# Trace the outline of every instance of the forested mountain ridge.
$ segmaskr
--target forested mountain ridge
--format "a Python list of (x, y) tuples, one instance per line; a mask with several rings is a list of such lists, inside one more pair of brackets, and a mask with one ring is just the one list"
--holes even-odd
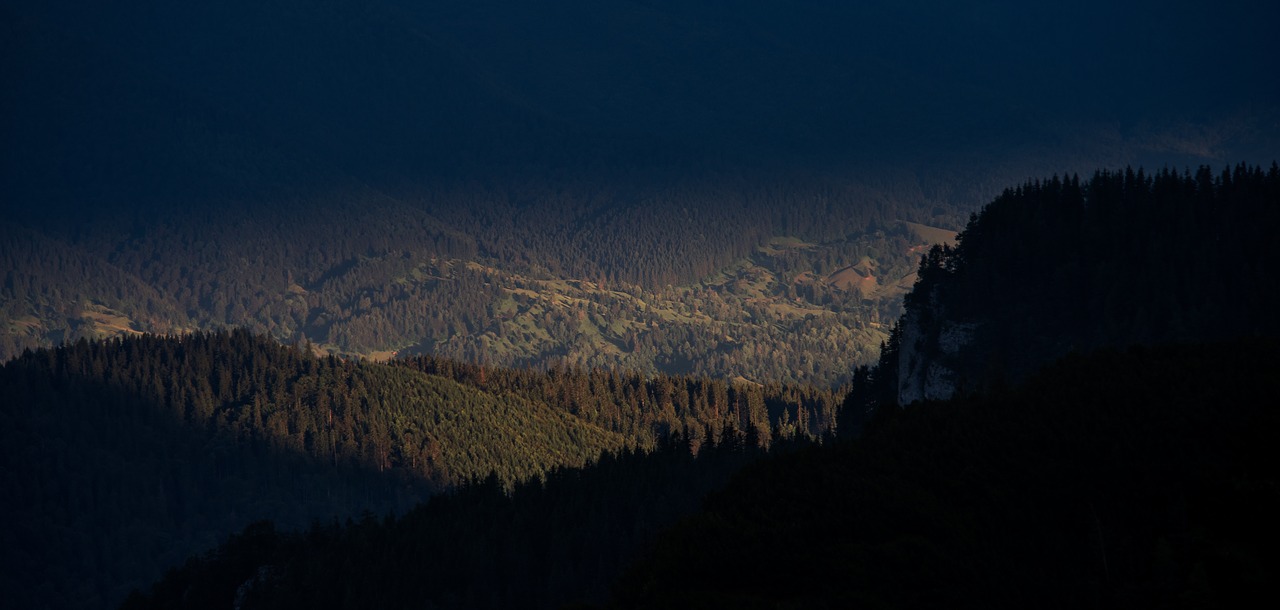
[(5, 530), (5, 563), (23, 567), (5, 574), (2, 590), (20, 606), (97, 607), (118, 602), (127, 591), (255, 520), (270, 519), (289, 529), (370, 509), (378, 514), (402, 510), (433, 492), (490, 476), (499, 488), (542, 477), (559, 468), (581, 466), (611, 453), (645, 454), (673, 434), (687, 441), (686, 449), (752, 431), (754, 444), (830, 433), (838, 400), (833, 391), (690, 378), (557, 368), (546, 372), (517, 371), (422, 356), (390, 365), (323, 357), (242, 330), (163, 337), (140, 335), (28, 352), (0, 367), (0, 412), (5, 422), (1, 452), (8, 509), (21, 528)]
[(1097, 173), (1088, 180), (1057, 177), (1008, 190), (978, 213), (959, 236), (955, 247), (937, 246), (925, 257), (887, 357), (897, 359), (882, 372), (897, 376), (895, 403), (906, 404), (921, 399), (940, 399), (1016, 380), (1070, 352), (1133, 344), (1155, 344), (1280, 335), (1280, 324), (1272, 314), (1280, 303), (1275, 291), (1264, 289), (1279, 259), (1270, 247), (1269, 227), (1280, 221), (1280, 165), (1266, 168), (1241, 165), (1216, 172), (1207, 166), (1186, 173), (1165, 169), (1148, 175), (1141, 169)]

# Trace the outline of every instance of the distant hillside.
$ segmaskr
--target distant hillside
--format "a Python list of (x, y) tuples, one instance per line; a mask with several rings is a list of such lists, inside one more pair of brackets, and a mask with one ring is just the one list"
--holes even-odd
[(0, 222), (0, 269), (5, 270), (0, 289), (0, 361), (8, 360), (25, 349), (53, 345), (83, 337), (98, 338), (141, 332), (176, 332), (188, 326), (188, 318), (176, 302), (145, 282), (84, 250), (6, 222)]
[[(1271, 161), (1280, 135), (1276, 74), (1275, 6), (1231, 0), (1215, 15), (1222, 25), (1206, 30), (1195, 7), (1148, 2), (1047, 5), (991, 0), (972, 7), (913, 2), (777, 2), (565, 1), (535, 6), (515, 0), (327, 2), (225, 0), (213, 6), (149, 0), (108, 7), (88, 0), (7, 3), (0, 19), (0, 203), (6, 221), (94, 269), (95, 280), (65, 291), (56, 286), (83, 275), (57, 262), (0, 254), (0, 272), (29, 279), (25, 296), (0, 288), (0, 361), (31, 347), (115, 332), (248, 327), (289, 343), (305, 339), (343, 355), (412, 351), (511, 365), (573, 364), (839, 386), (855, 365), (873, 362), (918, 254), (1010, 183), (1051, 171), (1087, 171), (1100, 166)], [(1152, 65), (1178, 65), (1194, 78), (1158, 77)], [(774, 240), (792, 238), (814, 247), (775, 249)], [(865, 259), (877, 272), (850, 275)]]
[[(356, 210), (337, 205), (315, 209), (229, 210), (220, 215), (184, 213), (153, 219), (105, 218), (79, 233), (57, 239), (23, 226), (2, 227), (0, 253), (11, 265), (0, 289), (0, 319), (8, 323), (0, 334), (0, 360), (17, 355), (22, 349), (103, 336), (245, 326), (292, 343), (305, 338), (327, 351), (345, 355), (431, 354), (498, 365), (610, 367), (639, 371), (839, 386), (854, 366), (873, 361), (887, 330), (880, 323), (901, 313), (899, 283), (929, 243), (902, 222), (875, 220), (887, 212), (862, 211), (826, 230), (826, 239), (772, 238), (761, 227), (789, 225), (810, 236), (817, 233), (798, 224), (799, 212), (768, 212), (765, 202), (752, 210), (733, 210), (732, 246), (703, 237), (721, 223), (722, 211), (687, 211), (668, 216), (633, 209), (648, 230), (632, 232), (631, 242), (617, 237), (621, 224), (514, 212), (516, 221), (440, 216), (404, 203), (373, 198)], [(599, 267), (583, 249), (605, 252), (616, 246), (652, 252), (657, 245), (668, 252), (660, 258), (620, 259), (611, 267)], [(582, 248), (560, 249), (544, 236), (568, 233), (572, 227)], [(849, 283), (840, 268), (875, 269), (876, 279)], [(650, 275), (644, 284), (624, 280), (630, 269)], [(674, 238), (666, 228), (698, 234)]]

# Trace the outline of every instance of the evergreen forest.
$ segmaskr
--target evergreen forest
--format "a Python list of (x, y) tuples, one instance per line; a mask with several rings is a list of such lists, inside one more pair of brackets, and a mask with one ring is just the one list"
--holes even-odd
[(1280, 251), (1271, 245), (1280, 226), (1280, 3), (1253, 0), (1177, 1), (501, 0), (0, 0), (0, 575), (0, 607), (54, 610), (416, 608), (1234, 608), (1269, 597), (1277, 569), (1276, 387), (1280, 380)]
[[(232, 607), (818, 607), (1235, 606), (1264, 593), (1274, 570), (1276, 487), (1272, 372), (1280, 362), (1272, 292), (1256, 288), (1275, 258), (1261, 244), (1280, 203), (1280, 166), (1101, 171), (1086, 179), (1057, 176), (1009, 189), (976, 214), (951, 245), (935, 246), (921, 257), (915, 284), (874, 365), (857, 367), (840, 390), (694, 375), (642, 374), (611, 368), (511, 368), (422, 354), (381, 362), (323, 354), (307, 341), (292, 345), (246, 330), (101, 338), (28, 351), (3, 365), (6, 481), (21, 528), (5, 533), (11, 584), (18, 606)], [(1187, 282), (1187, 271), (1223, 276)]]
[(607, 368), (819, 385), (833, 388), (848, 381), (851, 368), (873, 361), (889, 321), (896, 319), (920, 252), (952, 235), (962, 216), (935, 206), (910, 211), (886, 198), (876, 207), (865, 204), (866, 190), (848, 183), (761, 186), (739, 181), (597, 191), (589, 184), (572, 184), (544, 193), (547, 185), (472, 186), (395, 199), (366, 192), (290, 204), (203, 206), (124, 217), (114, 211), (90, 211), (73, 223), (0, 223), (0, 261), (7, 271), (0, 287), (0, 358), (9, 359), (27, 348), (132, 334), (247, 328), (288, 343), (307, 341), (325, 353), (383, 359), (399, 354), (426, 354), (499, 366)]
[[(691, 456), (702, 447), (744, 442), (753, 448), (832, 435), (840, 396), (834, 391), (777, 384), (732, 383), (703, 377), (646, 376), (612, 370), (553, 369), (543, 372), (495, 368), (424, 356), (382, 364), (323, 356), (242, 330), (161, 337), (149, 335), (75, 343), (26, 353), (0, 367), (0, 396), (4, 397), (3, 459), (7, 509), (18, 527), (5, 532), (6, 590), (18, 607), (101, 607), (115, 603), (185, 557), (216, 545), (227, 535), (263, 518), (290, 530), (347, 516), (398, 514), (432, 495), (487, 481), (500, 493), (608, 458), (632, 463), (662, 447)], [(694, 506), (697, 492), (680, 492), (681, 506)], [(700, 479), (679, 484), (705, 491), (712, 484)]]

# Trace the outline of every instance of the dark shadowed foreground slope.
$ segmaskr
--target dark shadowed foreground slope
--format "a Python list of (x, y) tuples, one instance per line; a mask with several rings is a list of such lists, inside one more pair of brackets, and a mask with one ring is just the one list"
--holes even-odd
[(508, 497), (493, 480), (464, 488), (454, 495), (435, 497), (400, 518), (321, 526), (302, 533), (279, 533), (266, 523), (251, 527), (208, 554), (193, 559), (145, 592), (130, 597), (124, 608), (226, 608), (234, 602), (245, 608), (556, 608), (572, 602), (599, 601), (606, 595), (608, 586), (662, 528), (696, 509), (705, 494), (722, 486), (732, 472), (760, 455), (740, 438), (714, 446), (704, 445), (694, 458), (685, 439), (678, 436), (648, 455), (627, 454), (608, 457), (586, 469), (555, 472), (544, 481), (518, 485)]
[(1068, 358), (1016, 389), (973, 400), (926, 403), (897, 412), (857, 442), (808, 450), (764, 462), (740, 473), (726, 490), (711, 497), (703, 512), (668, 531), (653, 553), (616, 588), (615, 605), (622, 608), (715, 607), (1235, 607), (1267, 596), (1277, 569), (1278, 454), (1273, 438), (1280, 416), (1270, 405), (1279, 390), (1280, 347), (1272, 342), (1138, 348)]

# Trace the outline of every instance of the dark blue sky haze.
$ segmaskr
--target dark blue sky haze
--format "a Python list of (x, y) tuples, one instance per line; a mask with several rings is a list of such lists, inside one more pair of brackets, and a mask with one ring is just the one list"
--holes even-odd
[(8, 206), (27, 207), (62, 201), (116, 205), (285, 192), (339, 177), (386, 185), (519, 171), (589, 173), (615, 168), (662, 167), (694, 172), (787, 164), (926, 164), (1009, 151), (1070, 150), (1071, 160), (1097, 154), (1097, 165), (1144, 156), (1180, 164), (1218, 155), (1256, 160), (1274, 153), (1280, 97), (1280, 52), (1274, 30), (1280, 11), (1272, 2), (784, 2), (568, 0), (549, 2), (502, 0), (456, 2), (342, 1), (97, 2), (58, 0), (3, 7), (3, 167), (0, 182)]

